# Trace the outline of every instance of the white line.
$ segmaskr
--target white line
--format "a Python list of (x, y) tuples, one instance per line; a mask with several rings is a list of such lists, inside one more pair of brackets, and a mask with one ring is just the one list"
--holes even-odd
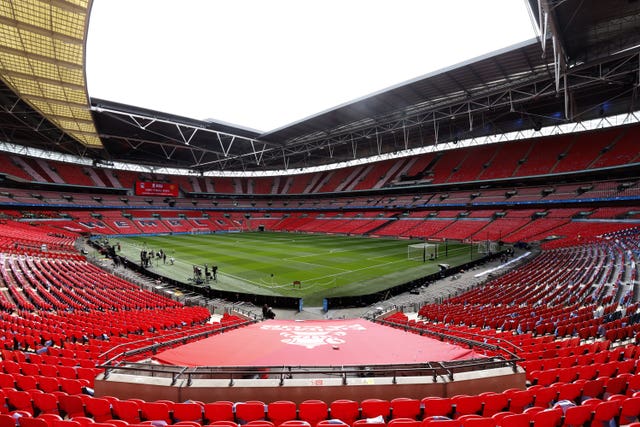
[[(335, 267), (319, 264), (308, 262), (303, 261), (299, 261), (295, 258), (301, 258), (299, 257), (294, 257), (290, 258), (285, 258), (281, 260), (284, 261), (289, 261), (298, 263), (305, 264), (321, 268), (327, 268), (337, 270), (344, 272), (349, 271), (353, 271), (351, 270), (344, 269), (336, 267)], [(316, 256), (318, 255), (314, 255), (312, 256)]]
[(359, 269), (349, 270), (345, 270), (343, 271), (345, 272), (328, 275), (317, 277), (312, 280), (318, 280), (330, 277), (334, 277), (359, 271), (375, 268), (386, 265), (393, 264), (401, 262), (403, 262), (406, 260), (399, 260), (397, 261), (391, 261), (386, 263), (378, 264), (372, 266), (364, 267)]

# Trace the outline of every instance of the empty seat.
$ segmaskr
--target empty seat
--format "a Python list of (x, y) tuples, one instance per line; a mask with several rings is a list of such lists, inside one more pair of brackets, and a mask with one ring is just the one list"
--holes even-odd
[(119, 400), (121, 401), (112, 402), (112, 410), (114, 418), (125, 421), (131, 424), (134, 423), (138, 423), (141, 421), (139, 404), (137, 402), (128, 400)]
[(388, 424), (387, 422), (387, 426), (394, 427), (420, 427), (421, 425), (421, 421), (419, 421), (414, 418), (393, 418)]
[(532, 419), (533, 423), (533, 427), (559, 427), (563, 416), (563, 410), (560, 408), (552, 408), (543, 410), (533, 415)]
[(59, 407), (62, 415), (71, 418), (77, 416), (85, 416), (84, 403), (81, 397), (74, 395), (61, 395), (59, 398)]
[(291, 401), (282, 400), (269, 403), (267, 413), (269, 420), (273, 422), (277, 426), (281, 424), (286, 421), (295, 420), (297, 416), (297, 405)]
[(378, 399), (366, 399), (360, 402), (361, 410), (361, 416), (364, 418), (374, 418), (380, 416), (387, 421), (390, 415), (390, 403), (388, 400)]
[(56, 395), (48, 393), (40, 393), (32, 395), (32, 398), (34, 409), (37, 416), (44, 414), (59, 414), (59, 409), (58, 400)]
[(139, 404), (141, 417), (142, 421), (157, 421), (161, 420), (166, 422), (167, 424), (171, 424), (172, 421), (168, 405), (162, 402), (143, 402), (145, 403)]
[(472, 417), (464, 418), (464, 417), (459, 420), (462, 422), (462, 427), (494, 427), (497, 425), (497, 421), (491, 417)]
[(404, 398), (401, 397), (390, 400), (391, 410), (391, 414), (393, 418), (406, 418), (417, 419), (419, 416), (421, 411), (420, 404), (420, 400), (416, 399), (408, 398)]
[(305, 400), (299, 404), (299, 410), (298, 415), (299, 419), (309, 422), (311, 427), (315, 427), (318, 422), (322, 420), (327, 419), (328, 413), (328, 406), (325, 401), (319, 400)]
[(5, 390), (5, 394), (7, 399), (7, 404), (10, 411), (25, 411), (33, 416), (35, 411), (33, 405), (31, 396), (28, 392), (24, 391), (9, 390)]
[(359, 418), (359, 414), (360, 410), (358, 402), (352, 400), (346, 399), (339, 399), (330, 403), (330, 415), (332, 419), (336, 419), (340, 420), (346, 424), (351, 425)]
[(592, 406), (584, 405), (576, 406), (569, 407), (565, 410), (564, 415), (563, 426), (568, 427), (577, 427), (588, 426), (591, 421), (593, 410)]
[(480, 415), (482, 412), (482, 397), (478, 395), (473, 396), (465, 395), (456, 395), (451, 398), (451, 401), (454, 406), (454, 414), (456, 418), (463, 415), (469, 415), (473, 414)]
[(594, 410), (592, 420), (592, 426), (607, 425), (619, 415), (621, 406), (620, 402), (616, 400), (606, 401), (601, 402), (594, 406)]
[(36, 418), (25, 417), (21, 417), (19, 421), (20, 425), (20, 427), (49, 427), (48, 423), (44, 419)]
[(211, 424), (217, 421), (228, 421), (235, 422), (234, 407), (233, 409), (234, 403), (230, 401), (214, 401), (216, 402), (206, 403), (203, 408), (204, 412), (204, 417), (206, 422)]
[(113, 418), (111, 407), (111, 403), (109, 400), (100, 398), (90, 398), (85, 401), (85, 411), (87, 415), (92, 418), (97, 422), (103, 422)]
[(241, 424), (251, 422), (249, 421), (261, 420), (265, 419), (265, 406), (264, 402), (260, 401), (247, 401), (245, 402), (238, 402), (235, 409), (236, 411), (236, 421)]
[(621, 405), (620, 416), (620, 425), (631, 424), (629, 423), (637, 422), (640, 417), (640, 397), (632, 397), (626, 399), (622, 401)]
[(490, 417), (495, 414), (503, 411), (507, 409), (509, 402), (508, 397), (503, 393), (486, 392), (480, 394), (483, 402), (483, 417)]
[(453, 415), (453, 408), (451, 398), (437, 397), (427, 397), (420, 400), (423, 407), (423, 417), (426, 418), (434, 416), (444, 416), (449, 417)]
[(173, 406), (172, 415), (175, 424), (182, 421), (192, 421), (196, 422), (200, 424), (203, 422), (203, 407), (197, 403), (186, 402), (184, 403), (177, 403)]

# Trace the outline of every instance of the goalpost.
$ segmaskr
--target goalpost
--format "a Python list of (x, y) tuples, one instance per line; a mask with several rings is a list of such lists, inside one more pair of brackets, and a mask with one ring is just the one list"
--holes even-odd
[(428, 260), (434, 260), (438, 258), (439, 252), (438, 253), (439, 245), (436, 243), (421, 243), (417, 244), (412, 244), (407, 246), (407, 260), (420, 261), (424, 262)]

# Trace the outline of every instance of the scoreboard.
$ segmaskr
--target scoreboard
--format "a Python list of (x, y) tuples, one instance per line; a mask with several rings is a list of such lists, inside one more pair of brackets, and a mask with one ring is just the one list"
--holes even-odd
[(153, 196), (178, 197), (178, 186), (177, 184), (161, 182), (145, 181), (137, 181), (135, 185), (135, 194), (139, 196)]

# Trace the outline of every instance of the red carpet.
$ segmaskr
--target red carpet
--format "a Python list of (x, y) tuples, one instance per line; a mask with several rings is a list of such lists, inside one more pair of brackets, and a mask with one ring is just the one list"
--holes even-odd
[(255, 324), (162, 352), (153, 358), (164, 364), (187, 366), (279, 366), (286, 365), (309, 366), (332, 365), (368, 365), (461, 360), (482, 357), (473, 351), (426, 337), (381, 325), (362, 319), (345, 320), (311, 320), (301, 321), (271, 320)]

